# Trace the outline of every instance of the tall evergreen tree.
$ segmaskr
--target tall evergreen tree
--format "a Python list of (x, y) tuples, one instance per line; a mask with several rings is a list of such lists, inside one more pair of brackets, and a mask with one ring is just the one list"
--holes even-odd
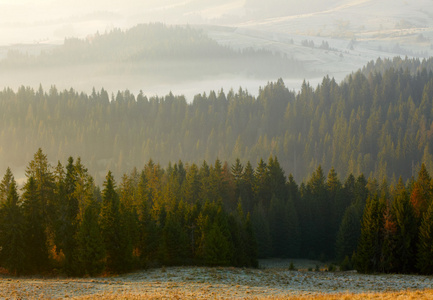
[(414, 211), (407, 193), (406, 190), (402, 190), (396, 197), (393, 203), (393, 210), (397, 226), (396, 241), (398, 246), (396, 250), (396, 255), (397, 260), (396, 264), (398, 272), (409, 273), (415, 271), (416, 259), (416, 246), (418, 232), (417, 228), (417, 224)]
[(121, 213), (119, 197), (115, 189), (115, 182), (111, 172), (109, 171), (107, 175), (104, 184), (102, 209), (101, 210), (101, 231), (105, 246), (107, 256), (106, 261), (106, 266), (108, 270), (116, 273), (126, 271), (130, 269), (132, 260), (132, 254), (130, 251), (129, 245), (130, 241), (127, 240), (128, 236), (125, 232), (125, 227), (124, 220)]
[(361, 234), (361, 223), (363, 212), (363, 207), (358, 203), (354, 203), (347, 208), (342, 219), (337, 236), (335, 245), (336, 249), (336, 256), (338, 260), (342, 261), (346, 256), (351, 257), (356, 250), (358, 243), (359, 238)]
[[(20, 275), (26, 270), (26, 253), (25, 249), (26, 245), (25, 238), (25, 226), (22, 208), (20, 204), (15, 180), (14, 180), (13, 176), (7, 181), (11, 180), (8, 189), (8, 195), (5, 202), (0, 203), (0, 264), (11, 272)], [(5, 177), (11, 174), (6, 173)]]
[(420, 224), (424, 213), (426, 212), (432, 200), (431, 200), (433, 196), (433, 192), (431, 184), (431, 179), (429, 174), (424, 164), (422, 164), (419, 172), (417, 181), (415, 183), (410, 196), (410, 200), (412, 204), (414, 211), (415, 215), (418, 220), (418, 224)]
[(87, 274), (91, 276), (94, 276), (102, 272), (105, 266), (105, 254), (104, 241), (101, 234), (101, 230), (99, 224), (98, 208), (97, 204), (93, 202), (85, 208), (84, 215), (79, 227), (77, 235), (77, 253), (76, 258), (78, 267), (76, 271), (79, 274)]
[(417, 267), (420, 272), (424, 274), (431, 274), (433, 269), (433, 203), (431, 203), (427, 211), (424, 215), (421, 225), (419, 229), (419, 240), (417, 258)]
[(167, 216), (165, 224), (162, 230), (161, 242), (159, 251), (160, 253), (162, 263), (166, 265), (180, 265), (186, 262), (187, 253), (188, 245), (188, 239), (187, 234), (179, 219), (179, 218), (184, 217), (175, 212), (169, 212)]
[(55, 198), (54, 195), (54, 179), (52, 171), (46, 155), (43, 153), (41, 148), (34, 154), (33, 160), (29, 164), (25, 171), (27, 178), (33, 177), (34, 182), (36, 186), (37, 196), (39, 198), (40, 208), (42, 211), (43, 217), (40, 222), (47, 226), (47, 230), (49, 234), (51, 233), (53, 224), (56, 218), (54, 209), (55, 205), (53, 202)]
[(74, 163), (73, 158), (69, 157), (67, 166), (66, 167), (66, 173), (64, 183), (65, 195), (63, 206), (61, 210), (61, 237), (61, 248), (65, 256), (64, 268), (67, 274), (71, 275), (76, 274), (78, 270), (77, 261), (77, 235), (79, 223), (78, 217), (79, 209), (79, 205), (76, 192), (77, 172)]
[(13, 176), (11, 169), (8, 167), (6, 170), (6, 172), (1, 182), (0, 183), (0, 204), (6, 202), (7, 197), (8, 197), (11, 184), (14, 179)]
[(373, 272), (378, 270), (380, 262), (382, 248), (380, 236), (380, 230), (382, 226), (382, 213), (379, 206), (379, 199), (375, 197), (368, 199), (364, 212), (362, 220), (360, 241), (359, 240), (356, 258), (357, 262), (356, 263), (358, 271), (365, 273)]
[(267, 258), (271, 257), (272, 253), (272, 242), (269, 224), (269, 219), (262, 203), (260, 202), (255, 205), (251, 218), (252, 226), (254, 234), (257, 240), (258, 248), (258, 258)]
[(248, 161), (244, 169), (244, 171), (242, 175), (242, 183), (240, 193), (240, 197), (242, 200), (242, 206), (245, 210), (248, 213), (252, 213), (254, 205), (256, 204), (254, 196), (255, 178), (255, 173), (253, 168), (250, 162)]
[(25, 249), (26, 265), (29, 272), (39, 272), (45, 270), (49, 267), (49, 263), (48, 244), (44, 219), (44, 206), (41, 202), (41, 197), (39, 197), (37, 183), (31, 175), (24, 187), (23, 200), (23, 211), (25, 223), (25, 237), (26, 245)]

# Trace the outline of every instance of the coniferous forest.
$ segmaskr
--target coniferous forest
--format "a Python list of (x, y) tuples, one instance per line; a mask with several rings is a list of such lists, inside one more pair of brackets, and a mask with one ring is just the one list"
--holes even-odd
[(306, 258), (340, 262), (342, 269), (356, 268), (360, 272), (424, 273), (431, 274), (432, 264), (433, 187), (431, 178), (423, 163), (416, 179), (412, 178), (406, 185), (400, 179), (397, 185), (391, 187), (386, 180), (380, 183), (376, 179), (350, 175), (342, 182), (333, 168), (325, 175), (320, 165), (306, 182), (298, 186), (292, 175), (286, 176), (277, 158), (271, 156), (267, 162), (261, 160), (255, 170), (248, 161), (244, 166), (238, 158), (232, 166), (217, 159), (213, 165), (203, 161), (201, 165), (176, 163), (163, 168), (150, 159), (142, 170), (134, 169), (117, 183), (111, 172), (107, 174), (101, 190), (94, 182), (80, 158), (69, 158), (64, 166), (60, 162), (54, 167), (50, 165), (46, 156), (40, 148), (26, 168), (27, 180), (20, 194), (12, 172), (8, 167), (0, 185), (0, 266), (16, 274), (31, 274), (57, 271), (71, 276), (96, 275), (102, 272), (118, 273), (140, 268), (165, 265), (194, 265), (258, 267), (258, 258), (278, 257), (285, 258)]
[[(54, 86), (47, 92), (23, 87), (16, 91), (6, 89), (0, 93), (0, 153), (12, 167), (27, 163), (23, 188), (18, 188), (12, 169), (2, 166), (6, 171), (0, 185), (0, 266), (16, 274), (39, 273), (58, 271), (70, 275), (92, 275), (104, 272), (118, 273), (138, 268), (165, 265), (258, 266), (257, 258), (278, 257), (303, 258), (339, 261), (343, 268), (355, 268), (361, 272), (432, 273), (433, 184), (430, 175), (432, 171), (433, 85), (432, 60), (395, 60), (371, 63), (339, 84), (327, 77), (315, 89), (304, 82), (299, 92), (287, 90), (282, 80), (266, 85), (255, 98), (244, 90), (197, 95), (189, 105), (183, 96), (147, 97), (142, 94), (135, 96), (126, 91), (110, 96), (103, 90), (88, 95), (71, 90), (59, 92)], [(21, 154), (33, 147), (40, 149), (34, 154)], [(53, 155), (58, 164), (50, 163)]]
[(405, 181), (415, 175), (424, 161), (428, 171), (433, 173), (432, 139), (433, 117), (431, 100), (433, 96), (433, 60), (395, 59), (391, 62), (379, 60), (368, 65), (364, 71), (355, 73), (339, 84), (327, 77), (315, 88), (304, 82), (299, 92), (288, 90), (281, 79), (260, 89), (258, 97), (253, 97), (246, 90), (210, 92), (196, 95), (190, 104), (183, 96), (148, 97), (140, 93), (136, 96), (126, 90), (110, 95), (103, 89), (87, 95), (71, 89), (58, 91), (54, 85), (47, 91), (22, 87), (15, 91), (7, 88), (0, 92), (0, 158), (0, 171), (8, 167), (24, 169), (25, 162), (30, 161), (35, 150), (42, 147), (52, 161), (66, 161), (69, 156), (81, 157), (97, 183), (101, 185), (109, 169), (118, 178), (135, 167), (140, 167), (151, 158), (162, 165), (181, 160), (185, 163), (219, 160), (234, 163), (236, 158), (251, 162), (255, 168), (259, 160), (275, 154), (279, 159), (282, 168), (299, 182), (307, 179), (320, 164), (325, 171), (332, 167), (345, 179), (349, 174), (371, 176), (381, 181), (386, 178), (395, 185), (401, 175)]

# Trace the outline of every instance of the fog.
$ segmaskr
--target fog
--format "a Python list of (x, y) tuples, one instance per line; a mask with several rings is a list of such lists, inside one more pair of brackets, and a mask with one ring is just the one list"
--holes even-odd
[[(11, 48), (29, 55), (37, 55), (50, 50), (54, 46), (63, 44), (66, 38), (88, 39), (98, 33), (103, 34), (116, 29), (127, 30), (137, 25), (155, 22), (171, 25), (188, 25), (202, 31), (220, 44), (241, 51), (246, 48), (263, 49), (284, 55), (297, 61), (303, 62), (306, 72), (297, 72), (297, 78), (277, 71), (258, 74), (227, 73), (224, 69), (210, 77), (200, 74), (195, 77), (187, 76), (187, 80), (181, 76), (176, 80), (158, 80), (135, 74), (123, 74), (122, 78), (87, 72), (88, 66), (81, 70), (68, 71), (61, 66), (62, 71), (57, 73), (43, 68), (17, 71), (0, 74), (2, 81), (1, 89), (7, 86), (17, 89), (21, 84), (37, 88), (40, 84), (47, 88), (54, 84), (62, 88), (72, 87), (88, 92), (94, 87), (103, 87), (112, 92), (127, 89), (137, 93), (141, 90), (150, 94), (166, 94), (170, 91), (186, 95), (190, 101), (194, 94), (209, 90), (237, 88), (242, 85), (254, 94), (267, 82), (282, 77), (290, 88), (298, 89), (303, 79), (317, 84), (322, 76), (329, 75), (339, 81), (371, 60), (392, 56), (427, 57), (433, 54), (433, 0), (407, 1), (386, 0), (382, 1), (356, 0), (346, 1), (339, 0), (325, 1), (312, 0), (302, 1), (273, 0), (264, 2), (256, 0), (220, 1), (199, 0), (97, 1), (77, 1), (43, 0), (37, 2), (24, 0), (0, 0), (0, 59), (5, 58)], [(91, 78), (80, 74), (95, 74)], [(99, 69), (110, 68), (98, 65)]]
[[(298, 91), (304, 78), (314, 87), (327, 75), (340, 81), (372, 60), (389, 57), (402, 56), (425, 58), (433, 55), (433, 0), (404, 1), (398, 0), (332, 0), (328, 1), (310, 0), (299, 1), (273, 0), (268, 1), (252, 0), (151, 0), (75, 1), (53, 0), (0, 0), (0, 90), (9, 87), (15, 90), (24, 85), (38, 90), (40, 83), (46, 92), (53, 84), (60, 90), (72, 88), (79, 92), (91, 93), (93, 88), (97, 90), (104, 88), (111, 95), (127, 89), (136, 95), (141, 91), (148, 96), (164, 96), (171, 92), (176, 95), (185, 95), (187, 101), (193, 101), (194, 95), (205, 92), (243, 88), (253, 95), (257, 95), (260, 87), (281, 77), (290, 89)], [(164, 43), (156, 36), (128, 46), (122, 53), (123, 40), (112, 38), (112, 45), (92, 50), (91, 46), (95, 36), (108, 34), (116, 29), (126, 32), (139, 24), (147, 24), (156, 22), (197, 30), (221, 46), (244, 53), (245, 49), (265, 50), (272, 54), (286, 57), (289, 61), (280, 60), (264, 55), (262, 60), (253, 55), (244, 59), (232, 52), (229, 58), (216, 58), (209, 53), (214, 47), (202, 47), (200, 61), (192, 56), (185, 60), (182, 55), (201, 46), (200, 42), (185, 46), (184, 53), (175, 57), (169, 57), (170, 49), (178, 50), (178, 45), (168, 38)], [(78, 51), (73, 47), (63, 47), (65, 39), (75, 38), (88, 42)], [(96, 56), (86, 60), (88, 48), (105, 59), (98, 60)], [(164, 52), (165, 57), (153, 58), (145, 55)], [(17, 178), (24, 177), (23, 168), (16, 170)], [(219, 49), (215, 54), (226, 53), (225, 49)], [(77, 55), (71, 59), (70, 53)]]
[(184, 1), (180, 0), (160, 1), (149, 0), (145, 1), (130, 0), (122, 1), (103, 1), (99, 0), (91, 1), (79, 0), (75, 1), (53, 0), (30, 1), (24, 0), (1, 0), (0, 5), (0, 29), (2, 33), (0, 37), (0, 45), (7, 45), (19, 43), (62, 43), (65, 37), (84, 37), (97, 31), (103, 32), (115, 28), (120, 28), (124, 29), (140, 23), (159, 22), (170, 24), (202, 23), (227, 14), (241, 15), (244, 8), (245, 1)]

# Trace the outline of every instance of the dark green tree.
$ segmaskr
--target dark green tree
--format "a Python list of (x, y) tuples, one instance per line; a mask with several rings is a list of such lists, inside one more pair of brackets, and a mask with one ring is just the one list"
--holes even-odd
[(429, 207), (427, 211), (424, 215), (421, 225), (419, 229), (419, 240), (417, 258), (417, 269), (423, 274), (431, 274), (433, 269), (433, 202)]
[[(6, 268), (10, 272), (19, 275), (23, 273), (27, 269), (26, 262), (26, 257), (25, 226), (22, 208), (20, 203), (15, 180), (14, 180), (13, 176), (7, 180), (11, 182), (8, 187), (8, 195), (5, 202), (0, 203), (0, 265)], [(6, 173), (5, 177), (11, 174)]]
[(362, 218), (361, 230), (361, 234), (358, 245), (356, 257), (357, 262), (356, 263), (357, 270), (363, 273), (370, 273), (379, 270), (382, 247), (380, 233), (382, 226), (382, 212), (380, 208), (379, 200), (376, 196), (368, 199)]
[(84, 212), (84, 215), (77, 233), (77, 253), (76, 257), (78, 266), (77, 273), (93, 276), (100, 274), (105, 269), (105, 260), (106, 254), (104, 246), (104, 241), (101, 234), (101, 230), (99, 224), (98, 204), (94, 203), (88, 205)]
[(399, 272), (408, 273), (415, 271), (416, 261), (416, 244), (418, 236), (418, 231), (416, 219), (414, 211), (410, 201), (409, 196), (406, 190), (402, 190), (396, 197), (392, 207), (397, 227), (396, 240), (397, 247), (395, 256), (397, 260), (396, 263), (396, 268)]
[(104, 190), (102, 191), (103, 199), (101, 214), (101, 229), (106, 251), (106, 266), (109, 271), (117, 273), (120, 272), (125, 272), (131, 268), (132, 258), (132, 251), (130, 247), (130, 242), (128, 239), (128, 235), (125, 231), (125, 226), (123, 217), (121, 211), (119, 197), (115, 189), (115, 182), (111, 172), (109, 170), (104, 183)]
[(186, 232), (179, 219), (179, 218), (184, 217), (179, 214), (174, 212), (169, 212), (167, 215), (164, 227), (162, 230), (161, 242), (160, 247), (159, 254), (161, 258), (161, 262), (165, 265), (180, 265), (186, 262), (188, 245), (188, 237)]
[(261, 201), (255, 205), (251, 218), (252, 226), (254, 234), (257, 240), (258, 250), (258, 258), (267, 258), (271, 257), (272, 253), (272, 242), (269, 224), (269, 220), (266, 212)]
[(336, 256), (339, 261), (344, 260), (345, 256), (352, 257), (352, 255), (356, 250), (359, 238), (361, 234), (361, 223), (363, 212), (363, 207), (358, 203), (354, 203), (346, 209), (337, 235), (335, 247), (336, 247)]
[(27, 179), (28, 180), (24, 187), (23, 197), (23, 204), (22, 204), (25, 223), (25, 237), (26, 245), (25, 249), (26, 269), (31, 273), (43, 271), (49, 269), (49, 259), (48, 244), (44, 219), (44, 206), (38, 193), (38, 187), (36, 182), (32, 176)]

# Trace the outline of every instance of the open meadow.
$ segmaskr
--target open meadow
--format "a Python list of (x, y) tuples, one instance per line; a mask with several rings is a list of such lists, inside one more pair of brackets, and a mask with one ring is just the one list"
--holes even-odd
[[(325, 272), (325, 265), (319, 265), (319, 271), (315, 271), (317, 262), (302, 260), (293, 260), (294, 265), (299, 271), (289, 270), (290, 261), (285, 260), (265, 260), (260, 262), (260, 269), (192, 267), (170, 267), (145, 270), (116, 276), (112, 276), (89, 278), (68, 278), (14, 277), (3, 275), (0, 280), (0, 299), (35, 299), (39, 298), (50, 299), (70, 298), (79, 299), (242, 299), (313, 299), (317, 298), (330, 299), (433, 299), (433, 293), (431, 289), (433, 282), (432, 276), (402, 275), (365, 275), (354, 272)], [(314, 271), (308, 271), (312, 267)]]

